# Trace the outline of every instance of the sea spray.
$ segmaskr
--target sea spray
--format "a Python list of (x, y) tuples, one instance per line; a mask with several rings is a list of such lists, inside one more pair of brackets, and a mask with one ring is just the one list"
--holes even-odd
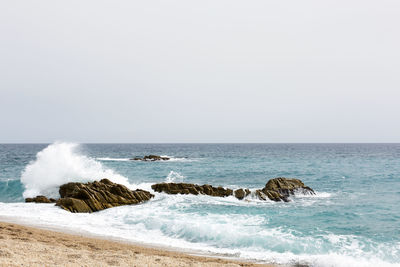
[(97, 180), (104, 178), (108, 178), (114, 182), (129, 186), (128, 179), (112, 170), (107, 168), (103, 167), (101, 163), (78, 152), (79, 144), (73, 143), (55, 142), (36, 154), (36, 160), (28, 164), (22, 172), (21, 177), (21, 181), (25, 188), (23, 195), (24, 198), (31, 197), (38, 195), (45, 195), (49, 197), (58, 197), (58, 187), (63, 184), (70, 182), (85, 182)]
[(184, 178), (186, 177), (182, 175), (179, 173), (174, 171), (170, 171), (170, 172), (166, 178), (165, 181), (166, 183), (179, 182), (183, 182)]

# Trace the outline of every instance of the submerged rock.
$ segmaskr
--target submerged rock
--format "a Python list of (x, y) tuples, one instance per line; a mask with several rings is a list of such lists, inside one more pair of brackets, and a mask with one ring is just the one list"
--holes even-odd
[(107, 179), (101, 179), (103, 180), (89, 183), (68, 183), (61, 186), (59, 190), (61, 198), (57, 201), (56, 205), (71, 212), (94, 212), (113, 207), (124, 205), (138, 204), (139, 203), (150, 200), (154, 195), (147, 191), (138, 189), (133, 191), (123, 185), (114, 183)]
[(156, 155), (145, 155), (147, 156), (142, 157), (144, 158), (136, 157), (129, 160), (142, 161), (161, 161), (170, 160), (170, 158), (168, 157), (164, 157)]
[(208, 184), (202, 185), (183, 183), (158, 183), (160, 184), (155, 184), (151, 186), (154, 191), (159, 192), (163, 192), (169, 194), (195, 194), (193, 195), (203, 194), (213, 196), (224, 197), (228, 196), (233, 195), (233, 189), (226, 189), (222, 187), (214, 187)]
[(26, 198), (25, 201), (27, 203), (31, 202), (38, 203), (55, 203), (56, 201), (56, 200), (52, 198), (48, 198), (44, 196), (40, 195), (38, 196), (37, 196), (33, 198)]

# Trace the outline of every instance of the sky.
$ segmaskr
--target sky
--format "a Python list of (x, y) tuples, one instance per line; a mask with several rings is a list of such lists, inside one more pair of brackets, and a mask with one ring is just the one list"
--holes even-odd
[(400, 0), (326, 0), (258, 0), (243, 1), (232, 0), (108, 1), (94, 0), (78, 1), (30, 0), (12, 1), (0, 0), (0, 143), (49, 143), (55, 141), (126, 143), (229, 142), (262, 142), (266, 143), (307, 142), (400, 142)]

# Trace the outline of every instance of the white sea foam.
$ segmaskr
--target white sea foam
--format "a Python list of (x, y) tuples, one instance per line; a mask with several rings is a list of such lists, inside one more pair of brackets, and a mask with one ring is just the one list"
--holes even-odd
[(165, 182), (169, 183), (176, 182), (183, 182), (183, 181), (185, 178), (185, 176), (184, 176), (179, 173), (174, 171), (170, 171), (170, 172), (167, 177), (166, 176)]
[(103, 178), (107, 178), (115, 182), (129, 186), (127, 178), (110, 169), (103, 167), (101, 163), (87, 156), (80, 154), (78, 150), (80, 144), (72, 143), (57, 142), (50, 145), (41, 151), (37, 153), (35, 161), (31, 162), (26, 166), (21, 175), (21, 182), (25, 185), (25, 190), (23, 194), (24, 198), (39, 195), (45, 195), (49, 197), (58, 197), (58, 187), (64, 183), (73, 182), (84, 182), (98, 180)]
[(165, 155), (161, 155), (161, 157), (167, 157), (170, 159), (166, 161), (159, 161), (162, 162), (189, 162), (198, 161), (199, 159), (190, 158), (180, 157), (176, 157)]
[[(94, 235), (116, 239), (178, 248), (187, 251), (207, 253), (227, 257), (231, 257), (283, 264), (305, 264), (318, 267), (339, 267), (356, 266), (365, 267), (380, 266), (389, 267), (400, 266), (395, 263), (382, 260), (380, 253), (385, 253), (389, 250), (399, 249), (399, 244), (392, 249), (387, 245), (367, 252), (363, 250), (364, 243), (355, 236), (337, 236), (333, 234), (329, 234), (324, 237), (303, 236), (295, 231), (291, 231), (280, 227), (264, 228), (268, 223), (262, 215), (243, 214), (239, 216), (221, 213), (211, 213), (206, 215), (190, 212), (186, 213), (181, 211), (201, 203), (221, 204), (226, 198), (219, 199), (207, 196), (175, 195), (171, 196), (157, 194), (155, 200), (139, 205), (118, 207), (90, 214), (72, 214), (50, 204), (16, 203), (0, 203), (0, 218), (4, 218), (43, 227)], [(321, 243), (324, 238), (331, 248), (327, 250), (321, 248)], [(302, 253), (289, 252), (301, 249)], [(334, 251), (334, 247), (340, 247), (340, 251)]]
[(304, 194), (295, 192), (295, 197), (298, 198), (330, 198), (334, 195), (333, 193), (325, 192), (321, 192), (315, 191), (315, 195), (311, 194)]

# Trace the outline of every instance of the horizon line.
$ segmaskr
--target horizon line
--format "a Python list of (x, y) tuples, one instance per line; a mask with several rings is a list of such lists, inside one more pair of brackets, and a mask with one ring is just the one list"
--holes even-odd
[(33, 144), (44, 144), (42, 145), (57, 143), (67, 143), (90, 144), (400, 144), (400, 142), (87, 142), (65, 141), (56, 141), (52, 142), (6, 142), (4, 143), (0, 142), (0, 145), (4, 145)]

